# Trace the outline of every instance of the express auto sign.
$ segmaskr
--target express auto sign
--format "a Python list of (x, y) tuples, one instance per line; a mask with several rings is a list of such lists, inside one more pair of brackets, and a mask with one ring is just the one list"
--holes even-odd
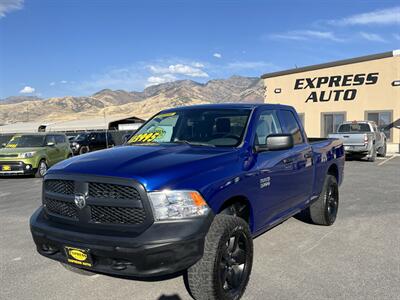
[(328, 76), (304, 78), (296, 79), (294, 87), (295, 90), (303, 90), (309, 89), (311, 91), (305, 102), (323, 102), (344, 100), (347, 101), (355, 100), (357, 95), (357, 86), (368, 85), (375, 85), (378, 81), (379, 72), (375, 73), (366, 73), (343, 75)]

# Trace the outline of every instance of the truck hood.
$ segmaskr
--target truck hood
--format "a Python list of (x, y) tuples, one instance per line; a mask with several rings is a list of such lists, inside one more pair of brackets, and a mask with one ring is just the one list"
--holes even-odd
[(82, 174), (102, 176), (120, 177), (134, 179), (143, 184), (148, 191), (169, 188), (177, 188), (177, 183), (189, 180), (194, 177), (214, 170), (223, 168), (239, 158), (238, 149), (216, 148), (185, 145), (156, 145), (152, 146), (125, 146), (89, 153), (66, 160), (55, 165), (47, 172), (50, 174)]

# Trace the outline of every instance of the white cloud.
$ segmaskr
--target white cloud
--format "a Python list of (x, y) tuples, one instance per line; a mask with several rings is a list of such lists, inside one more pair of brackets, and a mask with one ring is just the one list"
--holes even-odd
[(366, 40), (374, 42), (386, 42), (386, 41), (383, 37), (378, 34), (365, 32), (360, 32), (361, 37), (365, 39)]
[(206, 66), (202, 63), (198, 62), (193, 62), (192, 65), (194, 67), (199, 68), (203, 68)]
[(35, 92), (35, 88), (29, 86), (25, 86), (22, 90), (19, 91), (19, 93), (24, 94), (30, 94)]
[(48, 85), (53, 86), (57, 83), (53, 82), (49, 82), (51, 83)]
[(170, 74), (163, 74), (165, 75), (157, 76), (150, 76), (147, 80), (147, 82), (146, 87), (154, 85), (156, 85), (169, 82), (175, 81), (177, 78), (174, 76)]
[[(170, 74), (174, 74), (187, 76), (192, 77), (209, 77), (209, 75), (199, 67), (193, 67), (189, 65), (181, 64), (177, 64), (169, 65), (168, 67), (164, 67), (156, 65), (149, 65), (148, 67), (151, 72), (157, 74), (163, 74), (161, 73)], [(202, 67), (204, 67), (203, 64)]]
[(218, 58), (222, 58), (222, 54), (220, 53), (215, 53), (214, 52), (213, 57)]
[(61, 80), (60, 82), (61, 84), (65, 84), (69, 82), (65, 80)]
[(329, 31), (304, 30), (298, 30), (294, 31), (290, 31), (286, 33), (269, 35), (270, 38), (279, 39), (298, 40), (302, 40), (321, 39), (328, 40), (336, 42), (342, 42), (345, 40), (344, 39), (337, 37), (333, 32)]
[(1, 0), (0, 5), (0, 18), (7, 16), (5, 15), (13, 11), (22, 9), (23, 8), (24, 0)]
[(365, 13), (357, 14), (342, 19), (336, 20), (332, 20), (327, 23), (335, 25), (365, 25), (374, 24), (381, 25), (400, 24), (400, 6), (391, 8), (383, 9)]

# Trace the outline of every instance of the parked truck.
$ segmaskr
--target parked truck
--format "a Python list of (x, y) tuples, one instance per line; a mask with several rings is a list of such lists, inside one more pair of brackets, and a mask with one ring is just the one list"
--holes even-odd
[(288, 106), (265, 104), (222, 104), (178, 108), (162, 111), (147, 122), (130, 138), (126, 145), (83, 155), (62, 162), (49, 169), (43, 181), (43, 205), (31, 216), (30, 229), (38, 252), (45, 257), (61, 262), (65, 267), (76, 272), (87, 271), (137, 277), (148, 277), (172, 274), (183, 271), (191, 295), (196, 299), (240, 299), (249, 281), (253, 260), (253, 238), (301, 212), (317, 225), (332, 225), (337, 217), (339, 201), (339, 186), (343, 180), (344, 160), (344, 147), (339, 139), (308, 139), (294, 108)]
[(377, 156), (385, 157), (387, 149), (387, 140), (384, 132), (379, 130), (375, 122), (371, 121), (354, 121), (350, 122), (345, 122), (339, 125), (337, 133), (328, 135), (331, 138), (337, 138), (343, 141), (345, 151), (348, 156), (363, 157), (367, 157), (368, 161), (374, 162)]

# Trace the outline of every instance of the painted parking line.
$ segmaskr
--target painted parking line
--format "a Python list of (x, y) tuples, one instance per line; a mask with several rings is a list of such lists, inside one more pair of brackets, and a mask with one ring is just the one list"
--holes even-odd
[(378, 166), (380, 166), (393, 159), (397, 157), (398, 156), (392, 156), (383, 161), (378, 164)]

